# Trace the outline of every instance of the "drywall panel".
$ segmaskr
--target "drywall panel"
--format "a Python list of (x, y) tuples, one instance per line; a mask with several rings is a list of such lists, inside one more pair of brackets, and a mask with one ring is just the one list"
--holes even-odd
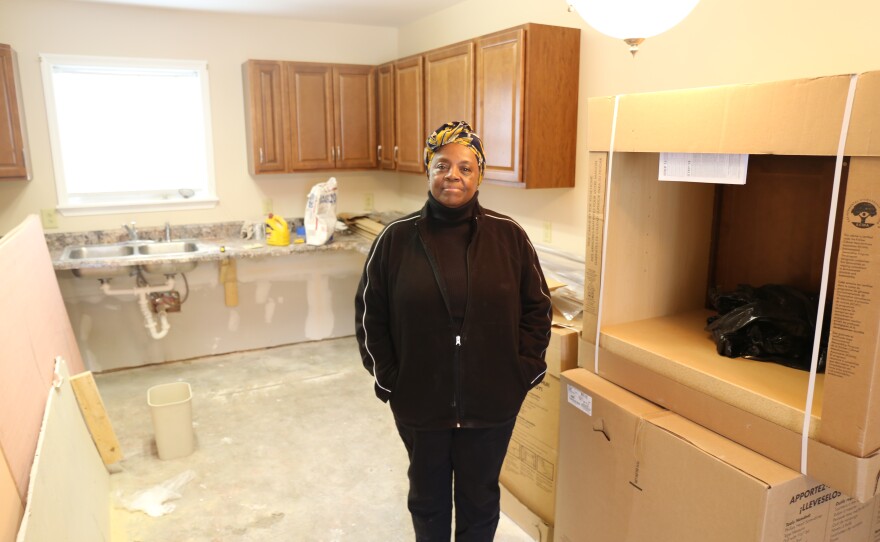
[[(237, 262), (238, 306), (230, 307), (225, 305), (225, 291), (217, 262), (204, 262), (187, 274), (188, 288), (178, 276), (177, 287), (184, 301), (180, 312), (169, 314), (170, 331), (162, 340), (154, 340), (144, 326), (144, 319), (134, 296), (108, 296), (102, 293), (98, 280), (76, 278), (69, 272), (59, 272), (58, 276), (68, 313), (88, 369), (96, 372), (293, 343), (354, 335), (354, 298), (365, 256), (352, 251), (341, 250), (261, 258), (242, 258)], [(113, 278), (113, 289), (125, 289), (135, 286), (133, 278)]]
[(38, 446), (37, 454), (31, 474), (27, 504), (17, 542), (40, 542), (55, 541), (78, 542), (107, 542), (110, 536), (110, 485), (109, 476), (82, 417), (70, 381), (66, 363), (60, 362), (61, 386), (49, 390)]
[(83, 365), (64, 306), (39, 219), (32, 215), (0, 240), (0, 297), (3, 301), (4, 310), (0, 312), (0, 444), (21, 497), (25, 498), (29, 471), (32, 463), (45, 403), (45, 394), (51, 383), (55, 356), (63, 356), (75, 372), (82, 372)]
[(15, 538), (23, 512), (23, 505), (16, 486), (5, 460), (1, 449), (0, 452), (0, 542), (11, 542)]

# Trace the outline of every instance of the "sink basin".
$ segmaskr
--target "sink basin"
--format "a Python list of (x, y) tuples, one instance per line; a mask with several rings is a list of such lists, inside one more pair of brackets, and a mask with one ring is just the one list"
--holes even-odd
[(94, 245), (88, 246), (73, 247), (66, 253), (66, 257), (70, 259), (118, 258), (134, 255), (135, 247), (128, 245)]
[[(72, 260), (118, 259), (122, 260), (135, 255), (135, 247), (127, 244), (114, 244), (112, 245), (94, 245), (69, 247), (65, 251), (63, 257)], [(93, 278), (110, 278), (129, 275), (134, 269), (127, 266), (122, 265), (118, 266), (98, 267), (93, 268), (87, 267), (72, 269), (73, 274), (78, 277)]]
[(193, 241), (171, 241), (169, 242), (160, 242), (141, 245), (137, 247), (137, 253), (144, 255), (163, 255), (181, 253), (188, 253), (197, 252), (199, 248), (198, 244)]
[[(75, 276), (80, 277), (104, 279), (129, 275), (138, 268), (145, 273), (167, 275), (187, 272), (197, 267), (198, 263), (193, 257), (200, 252), (206, 251), (207, 247), (191, 239), (183, 239), (164, 242), (138, 241), (105, 245), (88, 245), (67, 247), (60, 259), (81, 262), (81, 266), (71, 270)], [(103, 265), (101, 260), (114, 260)]]
[[(199, 246), (195, 241), (179, 240), (146, 244), (138, 246), (138, 254), (143, 255), (154, 256), (188, 255), (199, 251)], [(156, 262), (142, 264), (141, 267), (144, 272), (152, 274), (169, 274), (182, 273), (190, 271), (196, 267), (198, 263), (197, 261), (185, 261), (164, 260)]]

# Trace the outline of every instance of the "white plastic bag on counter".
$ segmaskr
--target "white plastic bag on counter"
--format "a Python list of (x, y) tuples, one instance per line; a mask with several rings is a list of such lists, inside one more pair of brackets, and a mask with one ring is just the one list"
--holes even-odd
[(304, 223), (307, 245), (322, 246), (331, 240), (336, 227), (337, 182), (334, 176), (325, 182), (314, 185), (309, 193), (304, 218)]

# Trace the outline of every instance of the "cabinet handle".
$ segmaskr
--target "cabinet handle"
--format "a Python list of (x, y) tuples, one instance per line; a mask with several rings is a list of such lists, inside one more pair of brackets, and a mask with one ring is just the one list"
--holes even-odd
[(259, 160), (262, 165), (264, 162), (264, 151), (262, 147), (260, 147), (259, 150)]
[(334, 162), (335, 164), (336, 159), (335, 146), (331, 146), (331, 162)]
[(341, 148), (342, 147), (338, 146), (336, 148), (336, 152), (337, 160), (342, 161)]
[(377, 148), (377, 159), (380, 163), (382, 159), (382, 145), (378, 145)]
[(398, 161), (399, 147), (395, 145), (394, 147), (393, 154), (393, 162), (395, 165)]

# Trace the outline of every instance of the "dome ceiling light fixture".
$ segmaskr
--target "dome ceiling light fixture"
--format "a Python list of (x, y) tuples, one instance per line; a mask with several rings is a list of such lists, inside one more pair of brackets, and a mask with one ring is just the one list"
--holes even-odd
[(567, 0), (570, 11), (576, 11), (586, 23), (599, 32), (608, 36), (621, 39), (630, 46), (630, 51), (634, 58), (640, 44), (646, 39), (667, 31), (683, 20), (696, 6), (699, 0)]

